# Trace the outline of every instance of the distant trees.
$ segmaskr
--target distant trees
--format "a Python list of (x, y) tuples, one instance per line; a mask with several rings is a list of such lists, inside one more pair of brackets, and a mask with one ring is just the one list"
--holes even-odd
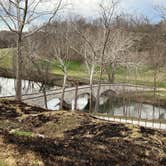
[[(107, 52), (108, 56), (107, 61), (108, 59), (108, 65), (107, 69), (108, 77), (110, 82), (113, 83), (115, 82), (115, 75), (117, 68), (118, 67), (122, 66), (124, 67), (128, 67), (134, 63), (132, 54), (129, 52), (133, 51), (132, 48), (134, 44), (137, 39), (137, 38), (136, 34), (129, 32), (126, 30), (121, 28), (121, 29), (116, 28), (113, 32), (112, 30), (113, 33), (111, 41), (112, 41), (110, 47), (109, 47)], [(111, 71), (110, 69), (111, 66)]]
[(5, 48), (16, 47), (16, 34), (12, 32), (8, 31), (0, 31), (0, 48)]

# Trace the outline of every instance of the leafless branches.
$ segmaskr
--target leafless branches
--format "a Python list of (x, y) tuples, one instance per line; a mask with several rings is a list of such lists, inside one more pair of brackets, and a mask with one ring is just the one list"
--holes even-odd
[(34, 29), (28, 33), (24, 33), (25, 29), (29, 26), (35, 21), (36, 21), (41, 18), (44, 17), (45, 21), (49, 23), (50, 23), (60, 9), (62, 2), (62, 0), (58, 0), (56, 5), (55, 6), (52, 10), (48, 10), (46, 11), (40, 10), (40, 5), (44, 5), (45, 2), (41, 0), (0, 0), (0, 18), (8, 28), (11, 31), (17, 34), (17, 45), (16, 72), (16, 99), (20, 101), (21, 100), (22, 92), (21, 78), (22, 76), (22, 65), (23, 61), (22, 48), (22, 43), (24, 38), (29, 36), (40, 30), (40, 27), (36, 29)]

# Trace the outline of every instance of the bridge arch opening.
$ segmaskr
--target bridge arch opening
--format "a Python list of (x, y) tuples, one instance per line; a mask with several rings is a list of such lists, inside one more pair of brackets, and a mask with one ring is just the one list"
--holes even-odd
[[(89, 108), (90, 98), (90, 94), (88, 93), (84, 93), (77, 96), (77, 110), (88, 110)], [(72, 102), (72, 110), (74, 110), (75, 106), (75, 99), (73, 99)], [(94, 106), (95, 101), (95, 97), (93, 95), (92, 98), (92, 102)]]
[(111, 90), (105, 90), (107, 91), (103, 91), (100, 96), (100, 97), (105, 96), (116, 96), (117, 94), (115, 91)]
[(117, 95), (115, 91), (111, 90), (107, 90), (103, 92), (102, 92), (100, 96), (99, 103), (99, 105), (103, 105), (104, 104), (109, 100), (111, 99), (109, 98), (112, 98), (116, 96)]

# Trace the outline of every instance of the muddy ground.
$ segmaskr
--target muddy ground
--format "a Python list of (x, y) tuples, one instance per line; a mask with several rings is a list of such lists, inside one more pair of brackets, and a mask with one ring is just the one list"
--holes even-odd
[(62, 165), (71, 166), (76, 165), (80, 166), (85, 165), (91, 166), (92, 165), (104, 166), (111, 165), (133, 166), (150, 165), (148, 166), (166, 165), (166, 131), (160, 131), (129, 125), (98, 120), (85, 113), (60, 111), (54, 112), (31, 106), (13, 101), (0, 100), (0, 166), (30, 166), (34, 165), (45, 166), (51, 166)]

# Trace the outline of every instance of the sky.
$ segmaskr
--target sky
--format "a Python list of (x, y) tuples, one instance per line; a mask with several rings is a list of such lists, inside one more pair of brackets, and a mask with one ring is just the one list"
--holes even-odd
[[(154, 6), (159, 5), (166, 6), (166, 0), (120, 0), (119, 9), (119, 11), (131, 14), (141, 14), (146, 16), (149, 17), (152, 22), (155, 22), (159, 20), (159, 18), (157, 14), (154, 9)], [(80, 15), (83, 15), (87, 17), (96, 17), (96, 16), (98, 13), (98, 4), (102, 1), (100, 0), (81, 0), (83, 1), (77, 0), (70, 0), (73, 4), (74, 10), (75, 8), (75, 13), (80, 13)], [(106, 0), (108, 1), (110, 0)]]
[[(118, 11), (119, 13), (123, 12), (128, 14), (137, 15), (144, 15), (148, 17), (151, 21), (151, 22), (155, 23), (160, 21), (160, 18), (154, 9), (154, 6), (159, 5), (166, 6), (166, 0), (118, 0), (120, 1)], [(99, 13), (99, 3), (100, 3), (104, 0), (63, 0), (65, 5), (66, 3), (68, 4), (65, 11), (68, 14), (72, 14), (81, 15), (88, 18), (92, 19), (97, 17)], [(43, 6), (43, 3), (40, 7), (40, 10), (46, 10), (51, 9), (51, 8), (56, 2), (56, 0), (43, 0), (44, 4)], [(0, 19), (0, 30), (5, 29), (7, 29), (6, 28)], [(106, 0), (111, 2), (113, 0)], [(39, 21), (42, 22), (42, 20)], [(7, 0), (3, 0), (5, 1)]]

